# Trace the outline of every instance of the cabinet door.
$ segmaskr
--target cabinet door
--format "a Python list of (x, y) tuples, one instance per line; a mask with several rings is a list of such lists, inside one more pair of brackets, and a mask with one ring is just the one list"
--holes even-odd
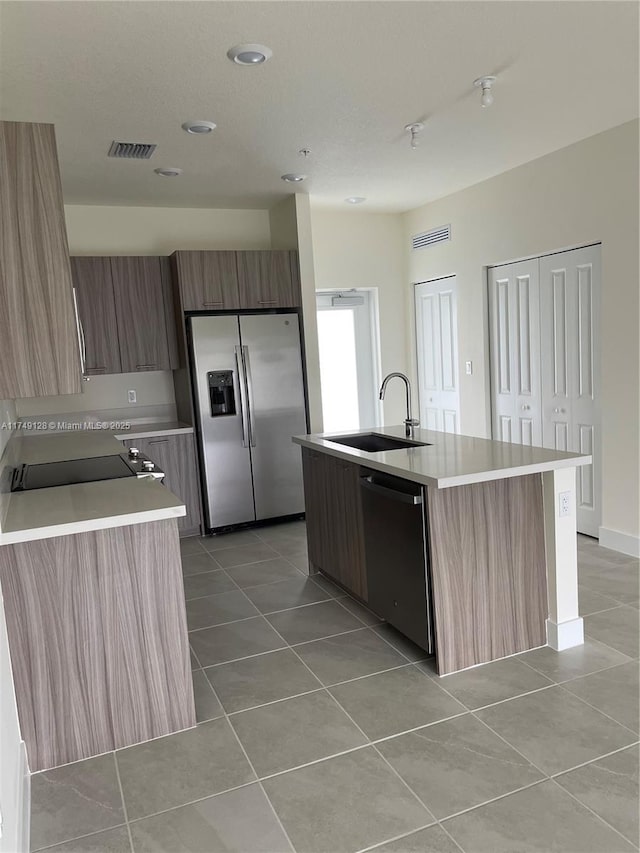
[(240, 307), (238, 288), (238, 273), (236, 263), (236, 253), (232, 251), (180, 251), (175, 253), (176, 270), (181, 297), (183, 311), (221, 310), (234, 310)]
[(280, 307), (296, 307), (300, 305), (299, 277), (294, 275), (292, 255), (296, 256), (295, 261), (297, 265), (297, 253), (286, 250), (276, 250), (272, 251), (243, 251), (237, 253), (238, 273), (238, 282), (241, 307), (264, 309)]
[(149, 456), (165, 474), (164, 485), (185, 503), (186, 515), (177, 519), (179, 531), (192, 533), (200, 530), (201, 523), (199, 482), (195, 454), (194, 434), (178, 434), (141, 439), (129, 438), (122, 443), (127, 447), (135, 446), (143, 453)]
[(111, 264), (111, 257), (72, 257), (71, 262), (73, 284), (76, 290), (79, 315), (83, 330), (86, 349), (85, 371), (87, 375), (122, 373)]
[(111, 257), (111, 264), (122, 369), (124, 373), (155, 370), (168, 370), (172, 368), (168, 338), (165, 285), (160, 257)]
[(80, 393), (82, 389), (80, 358), (71, 284), (68, 247), (53, 125), (0, 121), (0, 399)]

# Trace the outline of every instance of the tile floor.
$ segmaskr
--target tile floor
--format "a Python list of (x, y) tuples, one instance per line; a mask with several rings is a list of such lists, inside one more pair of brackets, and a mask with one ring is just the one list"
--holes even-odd
[(366, 850), (432, 853), (515, 853), (520, 851), (621, 853), (638, 849), (638, 561), (601, 548), (592, 541), (579, 536), (580, 598), (587, 636), (585, 646), (560, 653), (544, 648), (440, 679), (422, 652), (322, 577), (308, 578), (304, 523), (297, 523), (181, 543), (198, 720), (197, 728), (34, 776), (32, 780), (32, 849), (64, 853), (217, 853), (222, 850), (243, 853), (343, 853)]

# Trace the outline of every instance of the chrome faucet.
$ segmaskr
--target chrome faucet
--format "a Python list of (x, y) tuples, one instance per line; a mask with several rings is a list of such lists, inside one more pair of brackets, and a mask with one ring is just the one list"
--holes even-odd
[(404, 422), (405, 426), (405, 433), (407, 437), (411, 436), (413, 431), (413, 427), (419, 426), (419, 420), (413, 418), (411, 410), (411, 386), (408, 377), (402, 373), (398, 372), (392, 372), (385, 377), (382, 383), (379, 394), (379, 399), (384, 400), (386, 388), (389, 381), (396, 377), (402, 379), (405, 384), (406, 394), (406, 400), (407, 416)]

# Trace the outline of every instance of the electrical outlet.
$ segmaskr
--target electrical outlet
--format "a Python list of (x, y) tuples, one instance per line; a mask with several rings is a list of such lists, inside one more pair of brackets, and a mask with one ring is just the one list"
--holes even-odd
[(472, 361), (466, 361), (465, 363), (465, 367), (466, 375), (472, 375), (473, 368), (472, 363)]
[(132, 390), (128, 390), (128, 402), (131, 403), (136, 403), (137, 399), (137, 395), (135, 390), (131, 389)]
[(559, 497), (558, 514), (559, 517), (566, 517), (570, 515), (571, 507), (571, 493), (567, 491), (559, 493)]

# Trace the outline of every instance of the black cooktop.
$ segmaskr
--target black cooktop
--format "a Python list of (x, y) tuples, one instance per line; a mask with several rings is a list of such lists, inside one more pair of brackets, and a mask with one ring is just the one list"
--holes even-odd
[(116, 454), (106, 456), (85, 458), (51, 463), (34, 464), (30, 465), (22, 464), (14, 469), (11, 487), (11, 492), (46, 488), (81, 483), (136, 476), (136, 472), (129, 464), (125, 456)]

